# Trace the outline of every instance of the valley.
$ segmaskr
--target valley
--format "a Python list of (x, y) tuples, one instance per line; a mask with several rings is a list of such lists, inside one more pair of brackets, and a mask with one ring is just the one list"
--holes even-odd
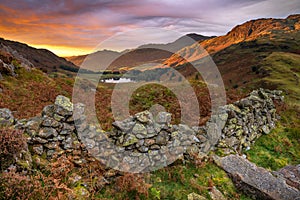
[[(62, 58), (45, 49), (37, 49), (22, 43), (0, 39), (0, 108), (6, 108), (11, 111), (14, 119), (9, 128), (5, 124), (5, 112), (0, 113), (1, 135), (15, 134), (15, 130), (22, 130), (25, 137), (24, 141), (30, 141), (25, 152), (29, 152), (30, 159), (22, 158), (30, 164), (9, 160), (6, 167), (6, 148), (1, 143), (0, 152), (1, 163), (0, 199), (27, 199), (24, 195), (34, 194), (29, 199), (77, 199), (223, 199), (276, 199), (267, 191), (244, 187), (238, 184), (244, 177), (232, 177), (224, 162), (229, 154), (236, 154), (247, 158), (245, 162), (251, 162), (272, 174), (287, 166), (299, 167), (300, 161), (300, 32), (300, 15), (292, 15), (284, 19), (259, 19), (249, 21), (235, 27), (224, 36), (208, 37), (196, 34), (189, 34), (168, 44), (147, 44), (122, 52), (104, 50), (85, 55)], [(239, 124), (243, 116), (253, 115), (257, 121), (253, 126), (258, 126), (260, 119), (269, 125), (275, 123), (269, 133), (261, 134), (246, 147), (236, 148), (236, 144), (224, 149), (221, 142), (228, 141), (229, 136), (217, 138), (217, 142), (206, 153), (185, 154), (168, 166), (149, 173), (128, 173), (105, 167), (87, 151), (83, 143), (75, 130), (75, 119), (70, 119), (67, 110), (71, 102), (64, 104), (57, 99), (62, 98), (62, 102), (72, 98), (75, 92), (84, 95), (89, 100), (93, 97), (85, 94), (95, 95), (95, 112), (92, 117), (96, 118), (104, 132), (117, 143), (125, 144), (126, 134), (118, 135), (122, 126), (116, 126), (111, 104), (113, 94), (118, 89), (119, 98), (126, 97), (128, 90), (116, 87), (120, 84), (128, 85), (137, 83), (142, 85), (129, 98), (129, 111), (131, 116), (157, 107), (171, 114), (170, 123), (172, 128), (181, 122), (182, 106), (175, 93), (161, 83), (170, 83), (172, 88), (183, 88), (186, 80), (191, 87), (199, 104), (200, 115), (198, 121), (199, 130), (196, 135), (200, 141), (206, 135), (200, 131), (201, 127), (208, 132), (214, 116), (211, 109), (212, 101), (209, 89), (202, 76), (193, 66), (201, 68), (207, 61), (209, 55), (212, 59), (219, 71), (224, 85), (228, 110), (228, 121), (222, 133), (230, 135), (230, 131), (239, 138), (238, 133), (249, 136)], [(70, 138), (74, 139), (76, 148), (61, 149), (68, 136), (62, 133), (66, 127), (72, 132)], [(44, 141), (44, 136), (38, 136), (45, 127), (53, 127), (59, 136), (49, 136), (50, 140)], [(299, 193), (299, 179), (287, 181), (287, 188)], [(255, 103), (247, 106), (240, 104), (244, 98), (259, 102), (257, 112)], [(128, 139), (128, 150), (139, 152), (130, 148), (140, 149), (136, 141)], [(62, 136), (57, 148), (48, 145), (57, 142), (51, 139)], [(81, 66), (85, 59), (92, 62), (92, 67), (86, 68)], [(74, 91), (74, 85), (78, 80), (83, 82), (79, 91)], [(277, 118), (272, 115), (272, 120), (267, 119), (273, 108), (276, 112)], [(97, 67), (101, 63), (110, 66), (104, 71)], [(280, 90), (285, 99), (281, 102), (276, 92)], [(175, 132), (171, 128), (165, 131), (172, 138)], [(181, 42), (186, 37), (192, 38), (194, 43)], [(14, 166), (16, 171), (5, 172), (8, 166)], [(209, 54), (198, 51), (198, 45), (206, 50)], [(55, 106), (54, 110), (46, 110), (49, 105)], [(256, 131), (255, 134), (265, 131), (265, 127)], [(186, 99), (192, 99), (193, 95), (185, 95)], [(174, 49), (175, 54), (164, 49)], [(45, 119), (50, 120), (50, 125), (45, 124)], [(123, 82), (114, 83), (118, 80), (131, 80)], [(42, 144), (43, 150), (35, 149)], [(262, 88), (267, 92), (256, 92)], [(223, 161), (218, 162), (216, 157), (220, 157)], [(26, 187), (18, 182), (30, 185)], [(48, 155), (49, 149), (54, 154)], [(214, 197), (221, 192), (221, 197)], [(12, 139), (10, 145), (16, 144)], [(192, 108), (187, 112), (192, 113)], [(59, 110), (59, 106), (65, 109)]]

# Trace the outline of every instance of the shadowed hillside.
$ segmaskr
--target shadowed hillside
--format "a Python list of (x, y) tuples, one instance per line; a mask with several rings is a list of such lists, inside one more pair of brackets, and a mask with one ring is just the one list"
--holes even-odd
[(2, 52), (8, 54), (12, 54), (9, 56), (17, 58), (16, 59), (21, 56), (29, 61), (34, 67), (42, 70), (46, 72), (49, 72), (64, 71), (65, 74), (67, 72), (62, 69), (62, 66), (72, 68), (78, 68), (74, 64), (66, 60), (65, 58), (59, 57), (50, 51), (45, 49), (38, 49), (31, 47), (26, 44), (18, 42), (7, 40), (0, 38), (0, 44), (6, 48), (2, 48)]

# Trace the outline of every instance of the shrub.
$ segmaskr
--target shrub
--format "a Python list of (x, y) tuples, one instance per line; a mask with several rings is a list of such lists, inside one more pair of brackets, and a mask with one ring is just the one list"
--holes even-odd
[(64, 70), (73, 72), (77, 73), (79, 69), (80, 68), (73, 67), (71, 66), (61, 65), (58, 67)]
[(236, 84), (232, 87), (235, 89), (237, 89), (239, 87), (238, 84)]
[(253, 66), (251, 67), (252, 71), (253, 72), (257, 72), (258, 71), (258, 67), (257, 66)]
[(21, 151), (26, 149), (27, 147), (26, 139), (24, 135), (22, 130), (18, 130), (10, 128), (1, 128), (0, 131), (0, 167), (1, 171), (5, 169), (14, 163), (15, 159), (21, 152)]
[(73, 189), (70, 188), (68, 182), (68, 177), (70, 173), (74, 168), (74, 166), (69, 159), (64, 156), (60, 156), (56, 161), (54, 161), (48, 165), (43, 173), (39, 171), (32, 171), (27, 174), (24, 174), (13, 169), (7, 172), (3, 172), (0, 176), (0, 199), (30, 199), (34, 200), (45, 199), (76, 199), (76, 195)]
[(1, 199), (38, 199), (46, 196), (44, 189), (42, 186), (42, 182), (40, 181), (40, 177), (37, 177), (37, 179), (33, 178), (30, 176), (26, 176), (22, 174), (18, 173), (14, 171), (9, 171), (11, 172), (5, 172), (0, 175), (1, 179), (0, 180), (0, 193)]
[(17, 68), (21, 67), (20, 66), (20, 62), (14, 59), (13, 59), (11, 63), (13, 65)]
[(123, 176), (121, 176), (116, 179), (116, 185), (119, 190), (120, 188), (120, 191), (127, 192), (128, 196), (129, 194), (131, 198), (139, 199), (139, 195), (143, 195), (148, 197), (148, 191), (151, 186), (150, 184), (147, 184), (143, 176), (138, 174), (125, 173)]

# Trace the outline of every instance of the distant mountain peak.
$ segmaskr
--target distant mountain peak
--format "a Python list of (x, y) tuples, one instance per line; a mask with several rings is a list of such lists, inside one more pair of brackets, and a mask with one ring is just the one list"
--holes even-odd
[(90, 61), (93, 56), (97, 56), (96, 60), (101, 60), (102, 64), (107, 65), (110, 60), (115, 59), (110, 66), (111, 68), (116, 69), (126, 67), (132, 67), (143, 64), (148, 63), (161, 63), (168, 58), (175, 52), (187, 46), (191, 45), (196, 42), (207, 40), (213, 38), (193, 33), (189, 34), (185, 35), (172, 42), (164, 44), (145, 44), (140, 46), (135, 49), (128, 49), (121, 52), (118, 52), (106, 49), (92, 53), (88, 55), (76, 56), (66, 57), (66, 59), (72, 62), (78, 66), (80, 66), (87, 57), (88, 57)]

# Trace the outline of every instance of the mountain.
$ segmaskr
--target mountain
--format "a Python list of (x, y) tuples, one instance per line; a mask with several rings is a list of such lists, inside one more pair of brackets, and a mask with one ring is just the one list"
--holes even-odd
[[(89, 60), (93, 60), (97, 58), (97, 60), (101, 61), (102, 64), (102, 62), (105, 64), (111, 61), (111, 59), (115, 59), (117, 57), (121, 55), (121, 53), (119, 52), (108, 50), (101, 50), (103, 51), (99, 51), (89, 54), (77, 56), (66, 57), (67, 60), (78, 66), (80, 66), (87, 57)], [(97, 65), (99, 65), (99, 63), (94, 63)]]
[[(63, 58), (56, 55), (50, 51), (45, 49), (38, 49), (31, 47), (26, 44), (14, 41), (6, 40), (2, 38), (0, 38), (1, 55), (0, 59), (4, 59), (4, 57), (13, 57), (18, 60), (22, 63), (26, 61), (26, 65), (32, 67), (38, 68), (44, 71), (45, 72), (52, 72), (61, 71), (65, 73), (67, 72), (64, 69), (68, 68), (73, 69), (77, 68), (77, 66)], [(7, 63), (5, 64), (9, 64), (11, 63)]]
[(80, 66), (87, 56), (93, 56), (88, 58), (90, 60), (94, 59), (98, 61), (92, 64), (99, 65), (99, 63), (105, 66), (109, 64), (108, 62), (114, 61), (110, 65), (109, 69), (130, 68), (148, 63), (163, 63), (165, 59), (169, 58), (173, 53), (183, 48), (183, 47), (191, 45), (196, 42), (203, 41), (214, 37), (209, 37), (200, 35), (193, 33), (181, 37), (173, 42), (165, 44), (148, 44), (142, 45), (135, 49), (126, 50), (120, 53), (118, 52), (106, 50), (98, 51), (94, 53), (87, 55), (76, 56), (66, 57), (67, 60), (73, 62), (75, 65)]
[(194, 33), (190, 33), (179, 38), (173, 42), (165, 44), (147, 44), (139, 46), (138, 49), (141, 48), (147, 48), (158, 49), (162, 49), (167, 50), (171, 52), (176, 52), (185, 47), (193, 44), (196, 42), (200, 42), (216, 37), (214, 36), (205, 36)]
[(222, 50), (232, 45), (237, 44), (242, 42), (253, 41), (258, 38), (263, 38), (273, 40), (277, 39), (280, 41), (280, 37), (287, 38), (289, 34), (291, 38), (288, 40), (292, 40), (293, 34), (295, 34), (299, 31), (300, 27), (300, 15), (292, 15), (284, 19), (264, 19), (252, 20), (240, 25), (236, 26), (229, 32), (226, 35), (212, 38), (204, 41), (200, 41), (198, 44), (194, 44), (189, 46), (182, 49), (176, 54), (172, 55), (169, 59), (165, 61), (164, 65), (174, 66), (178, 66), (186, 63), (185, 58), (191, 62), (199, 59), (207, 55), (207, 54), (199, 49), (199, 45), (206, 50), (209, 54), (213, 54)]

